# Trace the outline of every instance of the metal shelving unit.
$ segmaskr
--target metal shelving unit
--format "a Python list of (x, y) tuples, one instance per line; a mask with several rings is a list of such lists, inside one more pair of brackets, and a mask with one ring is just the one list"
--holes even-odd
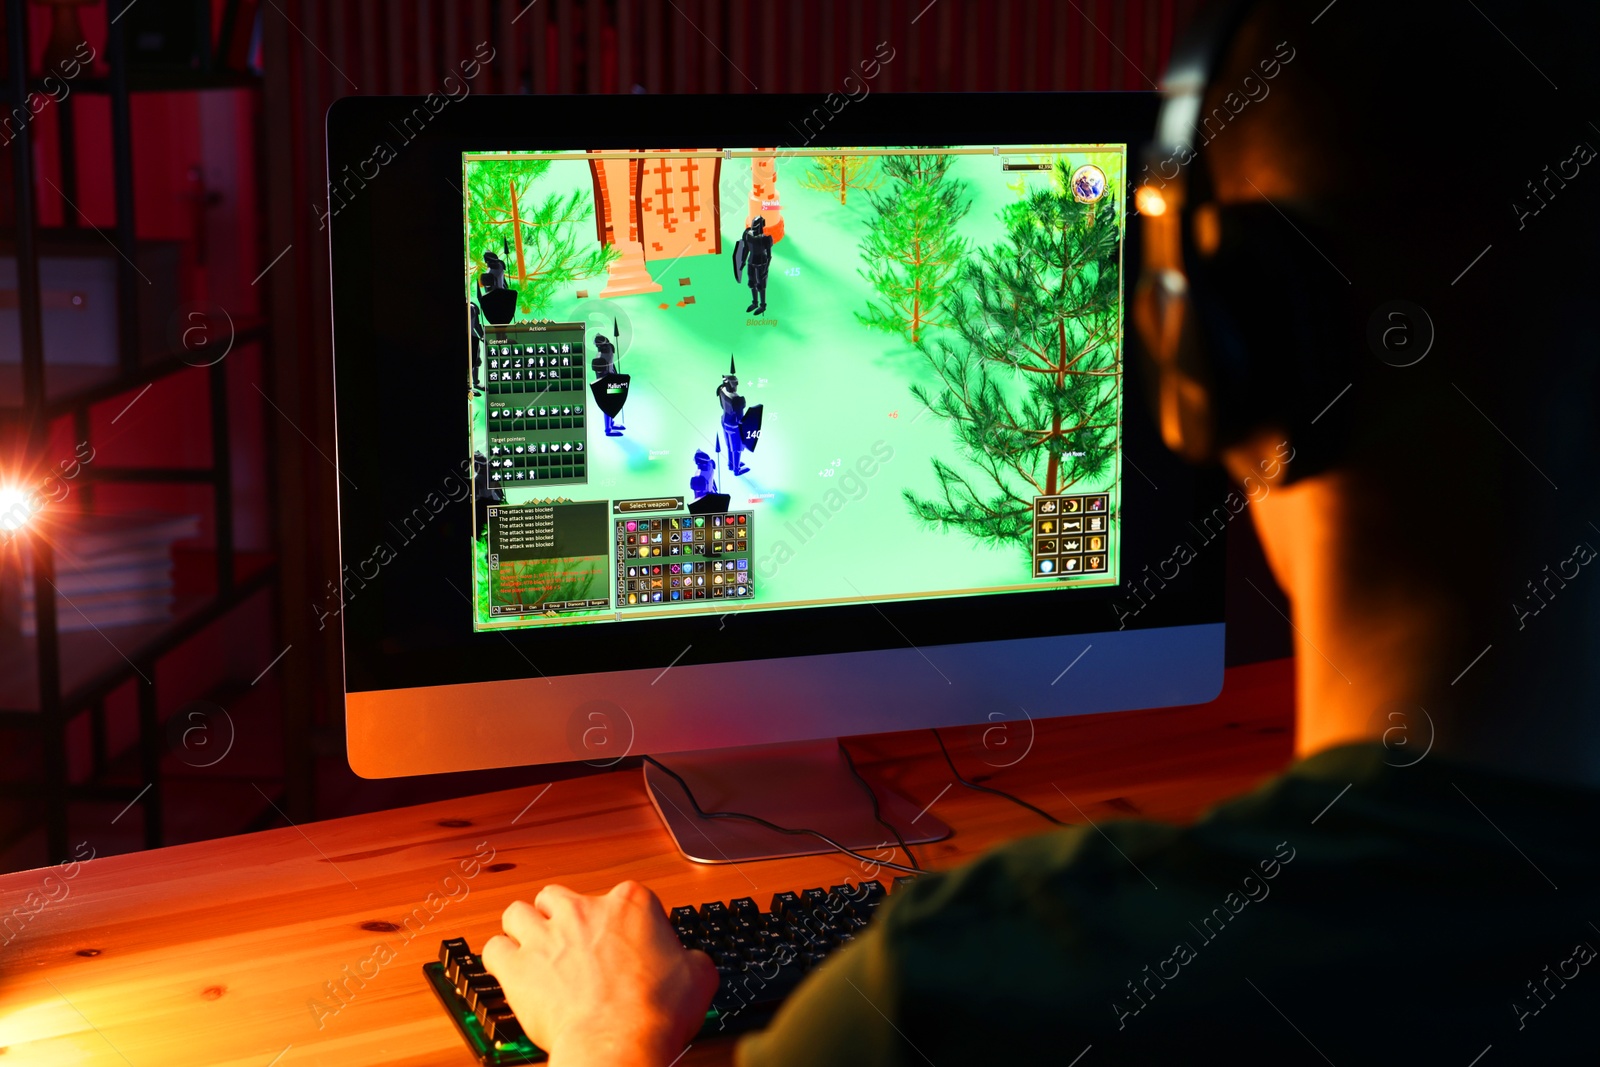
[[(163, 836), (162, 730), (155, 667), (162, 658), (278, 582), (274, 558), (240, 559), (235, 550), (227, 360), (207, 367), (211, 437), (208, 467), (85, 467), (79, 479), (88, 500), (96, 483), (188, 483), (211, 488), (215, 536), (215, 591), (205, 596), (179, 598), (171, 621), (119, 628), (116, 649), (94, 634), (60, 634), (54, 596), (36, 595), (37, 637), (11, 641), (0, 652), (0, 729), (39, 730), (43, 757), (39, 783), (0, 783), (0, 795), (44, 800), (47, 849), (52, 862), (68, 857), (70, 803), (137, 800), (143, 810), (145, 847), (159, 847)], [(115, 226), (104, 234), (117, 250), (117, 364), (113, 367), (47, 367), (44, 356), (38, 203), (34, 186), (35, 144), (31, 122), (22, 122), (12, 143), (21, 362), (15, 370), (0, 367), (0, 426), (21, 443), (25, 460), (51, 462), (47, 450), (52, 421), (71, 416), (80, 441), (90, 439), (90, 406), (195, 367), (183, 350), (148, 355), (141, 344), (137, 282), (131, 94), (145, 91), (176, 92), (260, 87), (259, 77), (235, 73), (128, 71), (124, 25), (110, 23), (106, 54), (110, 75), (75, 79), (71, 94), (59, 100), (61, 193), (76, 204), (77, 180), (73, 102), (78, 94), (103, 94), (110, 100)], [(103, 780), (114, 756), (107, 751), (106, 696), (131, 681), (137, 686), (139, 769), (146, 786), (111, 784)], [(5, 0), (8, 62), (3, 92), (6, 113), (41, 87), (41, 80), (29, 77), (28, 0)], [(88, 711), (94, 768), (87, 781), (69, 780), (67, 730), (73, 719)], [(32, 536), (30, 550), (35, 591), (53, 590), (56, 567), (48, 540)], [(268, 342), (265, 323), (245, 323), (235, 331), (234, 347)], [(274, 628), (282, 631), (277, 598), (273, 597)]]

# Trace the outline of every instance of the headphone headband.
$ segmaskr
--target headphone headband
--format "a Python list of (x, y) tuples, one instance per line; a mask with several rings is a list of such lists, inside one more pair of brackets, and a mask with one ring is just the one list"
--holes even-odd
[(1304, 459), (1293, 473), (1300, 476), (1319, 466), (1339, 436), (1341, 412), (1317, 425), (1303, 406), (1322, 393), (1323, 380), (1345, 353), (1349, 295), (1342, 286), (1324, 284), (1318, 272), (1324, 268), (1305, 234), (1317, 229), (1304, 217), (1298, 224), (1271, 201), (1218, 204), (1213, 173), (1202, 149), (1209, 141), (1203, 104), (1239, 32), (1256, 7), (1254, 0), (1238, 0), (1207, 8), (1176, 50), (1163, 89), (1166, 94), (1150, 156), (1136, 199), (1145, 246), (1144, 275), (1134, 303), (1146, 354), (1151, 358), (1157, 421), (1168, 446), (1194, 461), (1216, 460), (1221, 450), (1273, 424), (1292, 436)]

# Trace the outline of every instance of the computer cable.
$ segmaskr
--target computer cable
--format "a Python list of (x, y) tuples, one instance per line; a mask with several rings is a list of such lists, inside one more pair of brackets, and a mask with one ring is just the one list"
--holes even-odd
[(650, 755), (642, 755), (642, 759), (662, 771), (678, 783), (697, 815), (705, 819), (728, 818), (740, 819), (761, 825), (775, 832), (787, 835), (809, 835), (821, 840), (836, 850), (868, 864), (888, 868), (909, 874), (921, 874), (920, 868), (914, 868), (870, 857), (846, 847), (821, 832), (810, 829), (784, 827), (754, 815), (737, 812), (707, 812), (701, 808), (687, 782), (677, 773)]
[(1032, 811), (1057, 826), (1065, 826), (1070, 825), (1038, 807), (1010, 793), (968, 780), (958, 771), (937, 727), (932, 730), (947, 763), (958, 782), (971, 789), (999, 796)]
[(848, 748), (841, 743), (839, 747), (850, 772), (868, 795), (875, 820), (891, 832), (911, 866), (920, 871), (921, 867), (898, 828), (882, 816), (879, 803), (874, 790), (857, 768)]

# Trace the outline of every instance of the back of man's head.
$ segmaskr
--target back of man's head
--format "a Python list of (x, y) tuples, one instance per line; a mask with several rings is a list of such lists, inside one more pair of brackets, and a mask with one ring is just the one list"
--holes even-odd
[[(1454, 674), (1459, 648), (1497, 645), (1480, 669), (1478, 699), (1508, 696), (1537, 682), (1544, 696), (1575, 697), (1600, 690), (1600, 669), (1586, 666), (1600, 617), (1600, 495), (1593, 469), (1600, 456), (1600, 134), (1595, 49), (1600, 5), (1494, 0), (1470, 3), (1308, 0), (1253, 5), (1222, 47), (1201, 107), (1195, 163), (1219, 203), (1256, 203), (1261, 218), (1282, 220), (1279, 262), (1230, 263), (1230, 276), (1209, 279), (1208, 295), (1248, 337), (1252, 372), (1326, 390), (1275, 410), (1255, 410), (1256, 429), (1304, 442), (1328, 489), (1304, 516), (1318, 566), (1350, 615), (1408, 642), (1422, 626), (1449, 632), (1433, 645)], [(1250, 329), (1251, 320), (1272, 321), (1286, 302), (1302, 309), (1293, 338)]]
[[(1349, 379), (1373, 384), (1349, 408), (1401, 415), (1383, 394), (1399, 397), (1476, 384), (1505, 416), (1540, 437), (1593, 412), (1597, 335), (1593, 299), (1600, 248), (1600, 126), (1593, 47), (1600, 38), (1600, 5), (1513, 2), (1473, 4), (1363, 0), (1251, 4), (1217, 65), (1202, 110), (1200, 157), (1221, 201), (1267, 200), (1288, 213), (1306, 234), (1305, 253), (1322, 271), (1308, 278), (1344, 293), (1357, 315), (1399, 298), (1424, 308), (1438, 336), (1428, 356), (1402, 373), (1394, 366), (1417, 353), (1350, 351)], [(1578, 442), (1567, 425), (1550, 443), (1550, 465), (1563, 465)], [(1260, 63), (1287, 56), (1274, 79), (1263, 81)], [(1248, 301), (1249, 279), (1239, 279), (1239, 296)]]

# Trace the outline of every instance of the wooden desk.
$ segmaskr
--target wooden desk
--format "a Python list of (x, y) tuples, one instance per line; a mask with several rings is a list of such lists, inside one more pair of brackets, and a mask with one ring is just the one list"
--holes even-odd
[[(592, 893), (629, 877), (651, 886), (668, 906), (774, 893), (859, 879), (860, 863), (841, 854), (729, 866), (701, 866), (679, 859), (645, 795), (637, 767), (585, 778), (129, 855), (91, 859), (71, 872), (49, 869), (0, 876), (0, 970), (0, 1064), (256, 1067), (470, 1064), (474, 1062), (419, 975), (445, 937), (465, 936), (475, 947), (495, 931), (505, 905), (553, 880)], [(1208, 706), (1042, 722), (1029, 755), (1003, 771), (986, 765), (976, 730), (944, 731), (964, 775), (1022, 796), (1067, 821), (1127, 817), (1185, 820), (1283, 768), (1291, 756), (1292, 696), (1289, 660), (1231, 669), (1223, 696)], [(955, 785), (929, 731), (851, 739), (849, 746), (864, 774), (934, 808), (956, 831), (950, 840), (916, 849), (929, 868), (950, 867), (1001, 841), (1049, 829), (1037, 816), (1007, 801)], [(733, 1043), (723, 1039), (697, 1043), (681, 1064), (728, 1062)], [(468, 880), (456, 865), (486, 843), (494, 858)], [(46, 896), (57, 897), (18, 924)]]

